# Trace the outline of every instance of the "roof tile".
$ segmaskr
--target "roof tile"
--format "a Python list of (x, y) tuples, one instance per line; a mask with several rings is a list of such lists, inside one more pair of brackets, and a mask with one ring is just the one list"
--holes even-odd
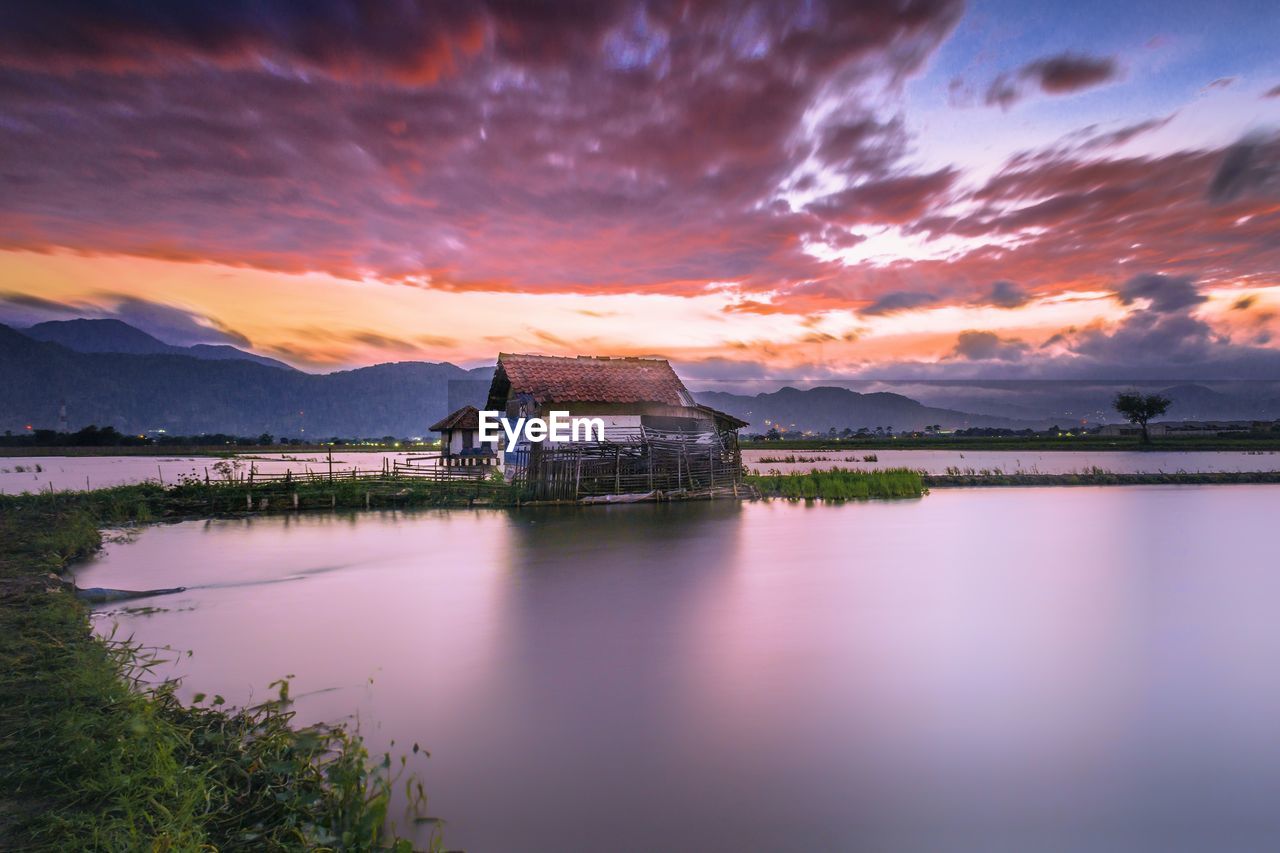
[(537, 402), (598, 402), (621, 403), (648, 402), (679, 406), (693, 406), (693, 399), (666, 359), (590, 357), (561, 357), (504, 353), (499, 356), (498, 365), (510, 382), (512, 394), (529, 393)]

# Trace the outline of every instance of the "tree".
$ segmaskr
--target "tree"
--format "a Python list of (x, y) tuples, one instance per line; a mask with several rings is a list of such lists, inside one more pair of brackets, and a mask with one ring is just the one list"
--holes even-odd
[(1150, 419), (1165, 413), (1172, 403), (1170, 399), (1157, 394), (1145, 395), (1135, 391), (1117, 393), (1113, 401), (1114, 409), (1131, 423), (1141, 426), (1143, 444), (1150, 444), (1148, 425)]

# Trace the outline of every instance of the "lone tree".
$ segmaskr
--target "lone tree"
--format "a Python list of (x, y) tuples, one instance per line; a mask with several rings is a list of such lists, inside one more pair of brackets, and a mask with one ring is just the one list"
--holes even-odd
[(1170, 399), (1157, 394), (1145, 395), (1135, 391), (1117, 393), (1113, 401), (1114, 409), (1130, 422), (1141, 427), (1143, 444), (1150, 444), (1148, 425), (1149, 420), (1166, 412), (1172, 403)]

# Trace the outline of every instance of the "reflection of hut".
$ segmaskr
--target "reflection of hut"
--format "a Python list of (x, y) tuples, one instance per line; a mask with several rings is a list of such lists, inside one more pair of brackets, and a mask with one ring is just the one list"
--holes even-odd
[(508, 420), (533, 417), (548, 418), (553, 411), (568, 412), (570, 419), (600, 418), (604, 425), (604, 440), (580, 440), (556, 443), (523, 441), (503, 453), (508, 474), (541, 498), (564, 499), (620, 494), (693, 493), (700, 494), (737, 493), (741, 482), (741, 461), (736, 430), (748, 424), (732, 416), (698, 404), (665, 359), (642, 358), (570, 357), (500, 354), (486, 406)]
[(492, 447), (479, 443), (479, 412), (476, 407), (468, 405), (452, 413), (430, 427), (431, 431), (442, 432), (441, 463), (447, 465), (492, 465), (495, 459)]

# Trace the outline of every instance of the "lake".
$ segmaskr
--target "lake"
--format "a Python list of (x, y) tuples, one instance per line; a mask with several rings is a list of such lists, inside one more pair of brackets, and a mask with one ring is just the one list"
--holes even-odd
[[(221, 479), (230, 476), (238, 479), (247, 475), (251, 468), (261, 474), (305, 473), (309, 472), (326, 473), (330, 470), (328, 454), (313, 452), (237, 454), (225, 460), (217, 457), (125, 455), (0, 457), (0, 493), (13, 494), (46, 491), (51, 487), (57, 491), (94, 489), (152, 481), (173, 484), (186, 477)], [(354, 470), (377, 471), (397, 461), (434, 454), (426, 451), (336, 452), (332, 454), (332, 469), (335, 474)], [(214, 467), (225, 461), (227, 467), (220, 469)]]
[(187, 592), (134, 603), (164, 609), (147, 615), (101, 607), (95, 628), (195, 652), (166, 670), (186, 677), (183, 693), (220, 693), (236, 704), (268, 698), (270, 681), (291, 673), (301, 720), (356, 721), (373, 749), (423, 747), (433, 754), (416, 762), (449, 847), (472, 851), (605, 850), (1136, 851), (1280, 849), (1280, 573), (1271, 536), (1280, 502), (1278, 486), (944, 489), (919, 500), (838, 505), (718, 502), (610, 507), (282, 515), (149, 526), (76, 570), (80, 585), (138, 588), (187, 585)]
[(888, 468), (904, 467), (930, 474), (945, 474), (949, 468), (972, 469), (976, 472), (1062, 474), (1084, 471), (1095, 467), (1117, 473), (1273, 471), (1280, 469), (1280, 451), (1065, 451), (1003, 450), (803, 450), (743, 450), (743, 462), (749, 468), (762, 474), (774, 468), (785, 474), (840, 467), (861, 470), (882, 470)]
[[(1034, 473), (1069, 473), (1096, 467), (1119, 473), (1272, 471), (1280, 469), (1280, 451), (1019, 451), (895, 450), (805, 451), (771, 449), (742, 451), (745, 466), (762, 473), (775, 468), (785, 473), (840, 467), (866, 470), (905, 467), (941, 475), (951, 467)], [(173, 483), (184, 477), (222, 476), (213, 467), (224, 460), (212, 457), (119, 455), (93, 456), (0, 457), (0, 493), (78, 490), (153, 481)], [(228, 460), (236, 477), (246, 476), (251, 466), (261, 474), (328, 472), (327, 454), (313, 452), (241, 454)], [(423, 450), (375, 452), (335, 452), (332, 456), (334, 473), (362, 470), (380, 470), (385, 463), (433, 454)], [(797, 462), (763, 461), (794, 456)], [(862, 461), (874, 454), (878, 461)]]

